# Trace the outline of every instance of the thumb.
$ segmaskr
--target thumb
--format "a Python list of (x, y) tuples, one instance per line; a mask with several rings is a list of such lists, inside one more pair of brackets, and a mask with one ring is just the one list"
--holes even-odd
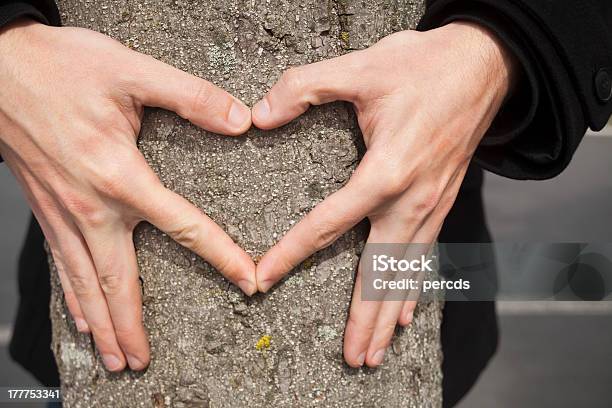
[(286, 124), (303, 113), (312, 105), (318, 105), (339, 100), (354, 102), (360, 87), (362, 64), (361, 52), (357, 51), (349, 54), (307, 65), (291, 68), (283, 73), (278, 81), (263, 98), (252, 109), (252, 119), (254, 124), (261, 129), (272, 129)]
[(211, 83), (147, 56), (141, 54), (144, 60), (137, 71), (131, 89), (133, 95), (143, 106), (157, 107), (173, 111), (198, 126), (212, 132), (228, 135), (238, 135), (247, 131), (251, 125), (251, 116), (249, 108), (239, 100)]

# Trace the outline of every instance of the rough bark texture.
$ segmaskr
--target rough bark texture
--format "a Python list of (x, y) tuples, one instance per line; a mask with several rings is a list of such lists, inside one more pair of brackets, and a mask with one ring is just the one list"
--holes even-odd
[[(342, 336), (353, 284), (353, 277), (366, 226), (360, 225), (326, 250), (307, 260), (269, 294), (247, 299), (210, 266), (146, 223), (136, 228), (135, 239), (144, 293), (144, 317), (152, 348), (152, 363), (146, 372), (111, 374), (105, 370), (89, 336), (78, 334), (65, 307), (58, 280), (53, 273), (52, 319), (54, 328), (53, 347), (61, 374), (65, 406), (193, 406), (210, 407), (231, 406), (440, 406), (441, 398), (440, 303), (419, 304), (412, 327), (399, 331), (383, 366), (377, 369), (351, 369), (342, 362)], [(59, 4), (65, 23), (104, 32), (131, 47), (191, 73), (206, 78), (251, 104), (261, 97), (287, 67), (309, 63), (368, 46), (392, 32), (414, 27), (424, 7), (421, 1), (384, 0), (364, 1), (340, 0), (238, 0), (223, 2), (173, 0), (111, 1), (60, 0)], [(350, 104), (336, 103), (314, 108), (294, 122), (278, 130), (263, 133), (253, 128), (246, 137), (229, 138), (207, 133), (166, 111), (147, 110), (138, 146), (165, 185), (186, 197), (220, 224), (254, 257), (263, 253), (319, 201), (345, 184), (363, 151), (360, 133)]]

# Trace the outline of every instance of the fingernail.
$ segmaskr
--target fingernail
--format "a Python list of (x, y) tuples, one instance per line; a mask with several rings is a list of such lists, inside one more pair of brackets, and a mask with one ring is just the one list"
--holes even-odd
[(358, 362), (359, 366), (363, 366), (363, 365), (365, 361), (366, 353), (364, 352), (358, 356)]
[(114, 355), (111, 354), (107, 354), (102, 356), (102, 357), (104, 364), (108, 370), (113, 371), (117, 371), (121, 369), (122, 368), (122, 364), (120, 360)]
[(144, 369), (146, 365), (139, 359), (137, 357), (127, 354), (126, 353), (126, 357), (129, 365), (132, 370), (136, 370), (136, 371)]
[(259, 291), (266, 293), (273, 285), (273, 281), (271, 280), (265, 280), (258, 283), (258, 287)]
[(89, 327), (85, 320), (81, 318), (75, 318), (75, 323), (78, 331), (82, 333), (87, 332), (89, 331)]
[(251, 295), (256, 291), (256, 285), (252, 282), (246, 279), (238, 281), (238, 285), (242, 291), (246, 294), (250, 296)]
[(245, 123), (250, 115), (250, 111), (245, 106), (238, 102), (234, 100), (230, 109), (228, 119), (229, 123), (233, 126), (237, 128), (241, 128)]
[(269, 116), (270, 110), (269, 104), (265, 97), (263, 99), (258, 102), (254, 107), (253, 109), (253, 113), (257, 118), (258, 119), (265, 119)]
[(372, 365), (377, 366), (383, 363), (385, 353), (385, 349), (379, 349), (373, 356), (372, 361)]

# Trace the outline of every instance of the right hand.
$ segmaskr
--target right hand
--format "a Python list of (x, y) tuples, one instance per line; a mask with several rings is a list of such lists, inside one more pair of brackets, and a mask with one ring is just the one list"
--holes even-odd
[(86, 29), (49, 27), (24, 18), (0, 30), (0, 153), (18, 180), (46, 237), (58, 271), (67, 305), (80, 332), (91, 332), (107, 370), (116, 371), (124, 369), (127, 361), (131, 369), (142, 370), (149, 364), (149, 346), (142, 320), (141, 292), (132, 231), (140, 221), (148, 221), (182, 245), (198, 254), (249, 295), (255, 293), (255, 266), (251, 258), (213, 221), (185, 199), (164, 187), (135, 146), (145, 105), (171, 110), (198, 126), (213, 132), (229, 135), (243, 134), (251, 125), (250, 110), (240, 101), (208, 82), (129, 49), (104, 35)]

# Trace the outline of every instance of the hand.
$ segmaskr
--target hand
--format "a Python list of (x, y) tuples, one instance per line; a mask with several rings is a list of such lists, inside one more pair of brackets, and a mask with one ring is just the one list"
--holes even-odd
[[(287, 123), (307, 110), (309, 106), (340, 100), (353, 102), (367, 150), (359, 166), (345, 186), (318, 205), (265, 254), (257, 266), (256, 276), (259, 290), (265, 292), (290, 270), (313, 253), (329, 245), (366, 216), (371, 223), (368, 243), (433, 243), (455, 199), (473, 153), (503, 102), (514, 79), (514, 61), (489, 32), (475, 25), (461, 22), (423, 33), (406, 31), (388, 36), (370, 48), (332, 59), (288, 70), (253, 109), (252, 122), (261, 129), (275, 128)], [(358, 270), (344, 341), (344, 356), (349, 365), (356, 367), (366, 364), (373, 367), (381, 364), (397, 323), (405, 326), (411, 322), (416, 301), (384, 302), (362, 301), (360, 271)]]
[(106, 367), (113, 372), (123, 369), (127, 361), (131, 369), (141, 370), (149, 364), (149, 346), (142, 320), (141, 292), (132, 235), (134, 227), (143, 220), (150, 222), (182, 245), (201, 256), (249, 295), (255, 292), (255, 265), (249, 256), (208, 217), (182, 197), (164, 188), (135, 146), (144, 106), (165, 108), (212, 132), (237, 136), (251, 126), (250, 110), (235, 98), (210, 83), (131, 50), (103, 35), (84, 29), (50, 27), (27, 20), (21, 20), (0, 31), (0, 153), (20, 183), (48, 241), (61, 280), (66, 302), (80, 332), (91, 332)]

